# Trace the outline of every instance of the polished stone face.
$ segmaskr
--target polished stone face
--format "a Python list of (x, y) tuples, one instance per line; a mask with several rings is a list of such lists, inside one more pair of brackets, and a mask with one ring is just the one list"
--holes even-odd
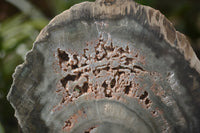
[(172, 25), (160, 12), (148, 7), (139, 5), (130, 0), (98, 0), (95, 2), (85, 2), (74, 6), (70, 9), (55, 17), (41, 32), (34, 44), (33, 48), (27, 55), (25, 63), (17, 67), (14, 76), (14, 81), (8, 96), (8, 100), (10, 101), (16, 112), (16, 116), (20, 125), (25, 133), (45, 132), (58, 133), (64, 132), (81, 133), (146, 133), (150, 132), (154, 133), (167, 132), (189, 132), (196, 133), (200, 132), (200, 99), (200, 63), (187, 40), (185, 36), (175, 30)]

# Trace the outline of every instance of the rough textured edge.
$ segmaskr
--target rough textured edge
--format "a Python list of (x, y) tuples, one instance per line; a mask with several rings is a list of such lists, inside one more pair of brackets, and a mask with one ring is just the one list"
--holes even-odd
[[(129, 14), (134, 13), (134, 15), (137, 15), (137, 10), (141, 9), (146, 13), (147, 17), (147, 22), (141, 23), (139, 23), (143, 26), (149, 27), (148, 29), (152, 30), (154, 32), (158, 33), (164, 37), (165, 41), (169, 43), (172, 47), (174, 47), (180, 51), (184, 56), (186, 60), (190, 62), (190, 67), (196, 69), (197, 72), (200, 73), (200, 62), (190, 44), (185, 35), (175, 30), (172, 23), (159, 11), (147, 6), (139, 5), (131, 0), (116, 0), (114, 4), (116, 5), (112, 6), (112, 2), (111, 4), (112, 8), (110, 8), (110, 5), (104, 6), (106, 5), (100, 6), (100, 5), (103, 0), (98, 0), (94, 3), (95, 2), (84, 2), (76, 5), (58, 15), (53, 19), (50, 22), (40, 33), (37, 38), (35, 43), (43, 41), (47, 39), (50, 33), (49, 33), (51, 29), (61, 24), (62, 23), (66, 23), (73, 20), (78, 19), (81, 17), (71, 14), (70, 13), (75, 10), (79, 10), (80, 11), (85, 9), (88, 8), (90, 13), (91, 17), (95, 18), (97, 16), (101, 15), (100, 18), (108, 18), (109, 13), (111, 17), (112, 16), (116, 16), (118, 15), (125, 16), (127, 12)], [(119, 7), (120, 11), (117, 12), (112, 10), (119, 10), (113, 8)], [(150, 27), (160, 27), (160, 30), (154, 29)], [(108, 4), (110, 0), (107, 0)], [(133, 12), (130, 12), (132, 8)]]
[[(158, 31), (157, 29), (149, 29), (153, 32), (160, 33), (158, 34), (164, 36), (164, 40), (177, 49), (182, 53), (187, 61), (190, 62), (190, 67), (194, 68), (196, 71), (200, 73), (200, 62), (197, 57), (185, 36), (179, 32), (175, 30), (171, 22), (170, 22), (158, 11), (150, 7), (139, 5), (138, 4), (128, 0), (119, 0), (117, 5), (115, 6), (119, 6), (121, 9), (121, 1), (125, 5), (131, 5), (134, 11), (132, 12), (136, 15), (137, 11), (141, 8), (143, 9), (143, 12), (146, 12), (148, 20), (147, 19), (148, 22), (141, 23), (142, 26), (150, 27), (150, 28), (154, 26), (160, 27), (162, 28)], [(12, 99), (10, 96), (12, 92), (16, 89), (14, 86), (16, 83), (15, 77), (19, 76), (20, 73), (25, 66), (31, 64), (31, 61), (29, 61), (29, 58), (33, 52), (33, 50), (37, 44), (38, 43), (46, 41), (50, 35), (51, 30), (58, 26), (62, 25), (62, 23), (66, 23), (76, 19), (77, 19), (81, 18), (75, 14), (74, 16), (70, 13), (74, 10), (78, 10), (80, 11), (89, 7), (89, 12), (92, 12), (91, 17), (99, 16), (97, 15), (104, 14), (99, 18), (107, 18), (109, 14), (114, 16), (119, 15), (126, 15), (125, 12), (125, 8), (119, 12), (113, 12), (112, 9), (117, 7), (114, 6), (113, 8), (109, 9), (110, 7), (106, 8), (106, 6), (100, 7), (99, 6), (99, 2), (100, 4), (101, 0), (97, 0), (94, 4), (94, 2), (84, 2), (80, 4), (78, 4), (69, 9), (69, 10), (65, 11), (51, 20), (49, 24), (41, 31), (36, 40), (32, 49), (27, 55), (24, 63), (20, 65), (16, 68), (15, 72), (13, 75), (14, 80), (11, 88), (7, 96), (7, 98), (10, 102), (12, 106), (15, 110), (15, 115), (18, 119), (18, 111), (17, 111)], [(172, 38), (166, 36), (171, 34), (175, 36), (175, 38)], [(23, 127), (24, 125), (23, 126), (19, 120), (19, 122), (20, 126)], [(93, 10), (96, 8), (101, 8), (98, 10)], [(165, 20), (165, 25), (164, 27), (163, 20)], [(158, 15), (160, 19), (156, 19), (158, 18)], [(126, 4), (129, 3), (131, 4)], [(166, 30), (169, 29), (171, 30)]]
[[(20, 125), (22, 132), (27, 132), (30, 130), (26, 128), (22, 128), (27, 124), (31, 124), (29, 123), (25, 123), (24, 124), (25, 120), (18, 119), (21, 117), (21, 111), (17, 109), (24, 105), (24, 103), (23, 102), (15, 103), (14, 101), (16, 100), (12, 97), (12, 93), (15, 93), (16, 90), (19, 83), (18, 83), (16, 79), (25, 76), (26, 78), (24, 79), (28, 79), (28, 75), (29, 76), (31, 75), (26, 71), (30, 71), (30, 69), (27, 69), (27, 66), (31, 65), (35, 65), (31, 63), (34, 61), (33, 54), (39, 55), (41, 59), (40, 53), (41, 52), (37, 51), (39, 53), (35, 53), (35, 47), (36, 49), (35, 44), (32, 48), (26, 55), (25, 61), (21, 64), (16, 67), (15, 71), (12, 76), (13, 78), (13, 82), (9, 91), (7, 95), (7, 98), (10, 103), (14, 109), (15, 110), (15, 114), (14, 115), (17, 119), (19, 125)], [(32, 99), (29, 97), (20, 96), (19, 98), (23, 99), (21, 100), (22, 102), (24, 98), (28, 98), (26, 100), (27, 103), (29, 103), (29, 108), (24, 108), (24, 111), (27, 113), (29, 113), (34, 110), (35, 102), (32, 102)], [(33, 75), (32, 79), (28, 80), (33, 82), (32, 83), (30, 90), (36, 88), (37, 84), (37, 83), (41, 80), (36, 78), (38, 76)], [(25, 93), (26, 93), (25, 87), (23, 85), (20, 89), (22, 90), (22, 93), (21, 93), (17, 95), (21, 95)], [(35, 80), (34, 82), (34, 79), (37, 79), (37, 81)], [(21, 80), (21, 82), (26, 82)]]

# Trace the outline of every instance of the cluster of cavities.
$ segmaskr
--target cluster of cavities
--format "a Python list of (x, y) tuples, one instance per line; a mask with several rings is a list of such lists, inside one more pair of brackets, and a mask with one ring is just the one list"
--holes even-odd
[(87, 43), (87, 47), (83, 49), (83, 54), (80, 55), (75, 53), (71, 53), (60, 49), (57, 50), (57, 55), (59, 62), (60, 67), (65, 75), (60, 81), (63, 89), (58, 90), (63, 92), (63, 97), (62, 103), (72, 101), (77, 98), (86, 93), (93, 93), (95, 98), (103, 98), (105, 97), (110, 98), (114, 98), (118, 99), (123, 94), (132, 97), (137, 97), (140, 99), (145, 100), (146, 105), (151, 101), (147, 98), (148, 94), (146, 91), (142, 90), (137, 82), (139, 73), (145, 73), (145, 69), (135, 64), (144, 63), (144, 58), (139, 55), (136, 51), (130, 49), (128, 45), (125, 47), (113, 46), (113, 43), (111, 39), (104, 41), (101, 36), (99, 39), (90, 43)]
[[(141, 67), (142, 66), (137, 64), (145, 64), (144, 57), (140, 56), (140, 54), (126, 45), (126, 47), (114, 46), (111, 39), (104, 41), (101, 36), (98, 40), (88, 43), (81, 54), (74, 53), (66, 50), (66, 51), (59, 48), (57, 50), (57, 55), (60, 67), (64, 76), (60, 79), (60, 83), (62, 87), (56, 92), (63, 94), (63, 98), (60, 105), (71, 102), (83, 95), (86, 94), (87, 98), (92, 98), (99, 99), (106, 98), (120, 100), (122, 95), (138, 99), (139, 103), (150, 112), (154, 117), (158, 117), (162, 119), (161, 121), (164, 121), (159, 109), (154, 109), (151, 107), (152, 103), (151, 99), (149, 97), (149, 93), (142, 88), (139, 83), (141, 75), (150, 74), (151, 77), (151, 72), (148, 72)], [(67, 120), (66, 119), (63, 129), (69, 130), (73, 127), (74, 123), (81, 113), (76, 114)], [(163, 128), (163, 130), (168, 130), (166, 129)], [(90, 132), (88, 130), (86, 133)]]

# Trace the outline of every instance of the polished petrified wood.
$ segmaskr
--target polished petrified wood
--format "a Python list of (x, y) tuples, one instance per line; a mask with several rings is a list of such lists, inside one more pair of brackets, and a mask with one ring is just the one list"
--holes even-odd
[(31, 51), (27, 54), (25, 62), (16, 68), (13, 84), (8, 95), (8, 99), (15, 110), (15, 115), (21, 128), (24, 133), (59, 133), (63, 132), (80, 133), (157, 133), (200, 133), (200, 62), (197, 58), (185, 36), (175, 30), (171, 23), (158, 11), (146, 6), (139, 5), (131, 0), (98, 0), (95, 2), (84, 2), (75, 6), (55, 17), (41, 32), (37, 38)]

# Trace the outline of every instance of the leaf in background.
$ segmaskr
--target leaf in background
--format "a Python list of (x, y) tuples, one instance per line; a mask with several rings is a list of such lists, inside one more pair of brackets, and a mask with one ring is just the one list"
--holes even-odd
[(0, 27), (0, 32), (4, 32), (8, 30), (9, 29), (14, 28), (12, 27), (16, 26), (24, 21), (24, 19), (26, 19), (25, 15), (23, 14), (17, 14), (7, 19), (0, 23), (1, 24)]
[(50, 0), (50, 3), (53, 8), (52, 9), (54, 10), (55, 14), (56, 15), (67, 9), (68, 9), (72, 6), (81, 2), (88, 1), (96, 1), (94, 0), (60, 0), (56, 1), (54, 0)]
[(147, 5), (152, 7), (154, 4), (155, 6), (156, 0), (135, 0), (136, 2), (143, 5)]
[(0, 133), (5, 133), (3, 126), (2, 126), (0, 122)]
[(20, 63), (22, 62), (22, 60), (21, 56), (16, 53), (11, 53), (13, 54), (10, 54), (6, 57), (4, 61), (3, 60), (4, 65), (3, 69), (5, 74), (7, 75), (11, 75), (14, 71), (15, 67)]
[[(13, 16), (13, 20), (11, 19), (5, 21), (7, 22), (2, 23), (0, 31), (1, 37), (3, 39), (1, 43), (1, 46), (4, 51), (7, 52), (15, 50), (21, 43), (26, 44), (27, 44), (27, 48), (30, 49), (36, 37), (39, 33), (40, 30), (48, 23), (46, 19), (25, 19), (28, 18), (24, 15), (21, 15), (21, 14), (14, 17)], [(9, 26), (10, 25), (12, 26)]]
[(40, 12), (37, 8), (32, 5), (34, 4), (32, 4), (27, 0), (5, 0), (8, 2), (14, 5), (18, 8), (25, 14), (26, 14), (32, 18), (45, 18), (45, 17), (42, 12)]
[(67, 9), (76, 4), (86, 1), (94, 2), (96, 0), (68, 0), (66, 1)]
[(35, 29), (39, 30), (39, 31), (47, 25), (49, 21), (46, 19), (40, 18), (42, 19), (34, 19), (26, 22), (27, 25), (32, 25)]

